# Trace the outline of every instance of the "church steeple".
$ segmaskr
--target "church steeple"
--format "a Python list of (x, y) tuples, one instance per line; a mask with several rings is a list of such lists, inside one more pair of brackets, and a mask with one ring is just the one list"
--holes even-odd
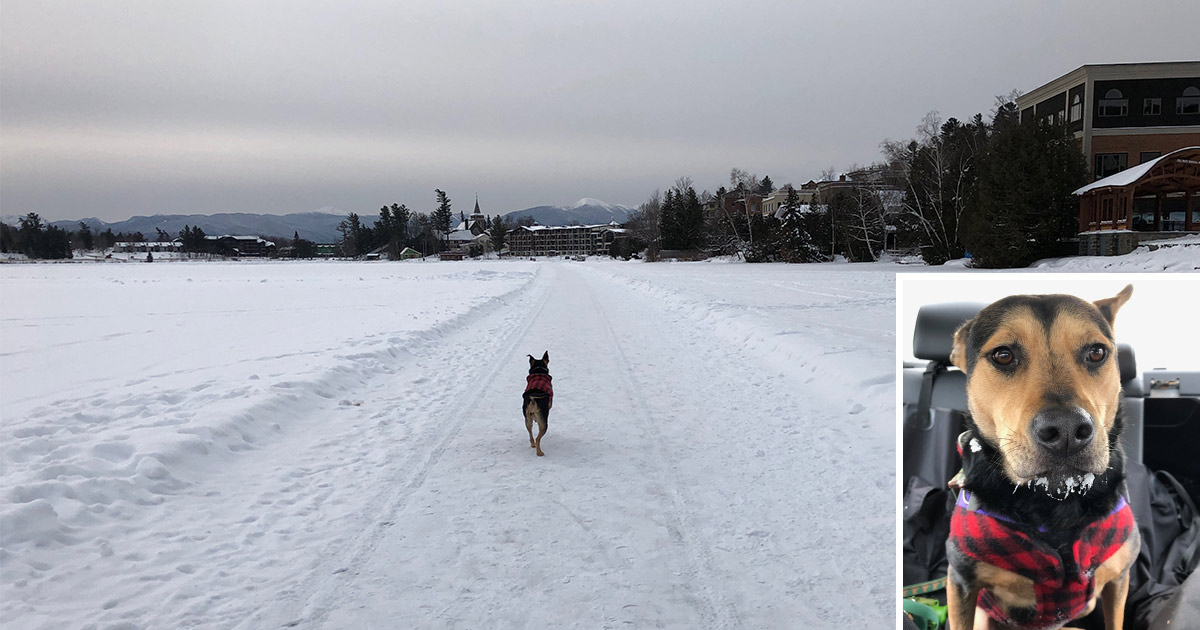
[(476, 194), (476, 197), (474, 209), (470, 219), (474, 221), (475, 220), (481, 221), (486, 220), (480, 209), (478, 201), (478, 197)]

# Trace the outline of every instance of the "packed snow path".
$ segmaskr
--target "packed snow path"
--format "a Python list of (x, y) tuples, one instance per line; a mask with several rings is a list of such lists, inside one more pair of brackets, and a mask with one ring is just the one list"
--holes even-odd
[[(437, 324), (432, 333), (394, 337), (383, 350), (348, 356), (319, 379), (271, 384), (278, 394), (249, 411), (234, 453), (174, 475), (171, 461), (136, 463), (159, 491), (114, 518), (64, 525), (33, 549), (17, 548), (2, 557), (4, 627), (468, 628), (625, 627), (749, 628), (821, 626), (888, 627), (893, 623), (895, 556), (892, 289), (881, 273), (803, 273), (800, 268), (766, 267), (756, 277), (743, 265), (671, 266), (551, 263), (532, 266), (525, 283)], [(556, 397), (541, 458), (530, 449), (519, 407), (529, 355), (549, 350)], [(17, 492), (47, 494), (45, 486), (18, 482)], [(37, 522), (35, 510), (12, 523)], [(121, 446), (92, 447), (100, 457)]]

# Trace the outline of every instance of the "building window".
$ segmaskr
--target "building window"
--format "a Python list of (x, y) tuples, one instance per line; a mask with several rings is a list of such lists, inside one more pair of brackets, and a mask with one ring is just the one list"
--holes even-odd
[(1183, 91), (1182, 96), (1176, 99), (1176, 114), (1184, 115), (1185, 114), (1200, 114), (1200, 88), (1193, 86), (1187, 88)]
[(1101, 117), (1118, 117), (1128, 115), (1128, 99), (1123, 98), (1121, 91), (1117, 89), (1111, 89), (1106, 92), (1105, 97), (1099, 101), (1099, 110), (1098, 115)]
[(1161, 115), (1161, 98), (1144, 98), (1143, 115), (1152, 116)]
[(1082, 116), (1082, 103), (1080, 94), (1075, 94), (1072, 98), (1070, 108), (1070, 120), (1072, 123), (1081, 120)]
[(1094, 171), (1096, 179), (1101, 179), (1126, 169), (1127, 165), (1128, 153), (1100, 153), (1095, 155), (1095, 167)]
[(1161, 156), (1161, 151), (1149, 151), (1147, 152), (1141, 152), (1139, 156), (1139, 164), (1144, 164), (1147, 162), (1157, 158)]

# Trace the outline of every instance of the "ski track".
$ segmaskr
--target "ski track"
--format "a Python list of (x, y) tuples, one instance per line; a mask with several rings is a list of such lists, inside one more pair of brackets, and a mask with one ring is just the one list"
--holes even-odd
[[(635, 412), (634, 422), (642, 430), (643, 438), (654, 445), (660, 464), (654, 469), (661, 483), (672, 490), (669, 513), (670, 519), (668, 526), (673, 542), (685, 548), (690, 560), (689, 581), (695, 580), (699, 583), (705, 608), (701, 621), (704, 627), (717, 628), (742, 628), (741, 618), (730, 604), (710, 582), (713, 562), (708, 550), (712, 547), (699, 530), (689, 527), (684, 516), (687, 503), (683, 486), (680, 482), (672, 460), (662, 446), (663, 440), (654, 419), (647, 416), (646, 398), (626, 370), (617, 370), (621, 377), (625, 394), (631, 398)], [(595, 313), (600, 314), (607, 336), (620, 365), (630, 365), (619, 337), (615, 332), (604, 307), (596, 297), (590, 285), (585, 284)]]
[[(7, 629), (73, 627), (100, 630), (152, 628), (630, 627), (751, 628), (815, 626), (890, 627), (894, 622), (894, 430), (891, 367), (893, 301), (855, 273), (829, 287), (799, 288), (794, 280), (754, 279), (765, 291), (803, 293), (822, 302), (755, 305), (797, 313), (797, 329), (768, 334), (739, 324), (747, 305), (717, 304), (654, 285), (637, 266), (543, 263), (529, 281), (423, 333), (384, 334), (310, 380), (263, 380), (278, 395), (172, 451), (182, 460), (216, 444), (233, 454), (212, 458), (186, 478), (175, 478), (168, 452), (162, 469), (139, 470), (132, 488), (105, 513), (119, 524), (86, 543), (65, 526), (46, 544), (77, 548), (60, 566), (0, 553), (0, 620)], [(541, 458), (530, 449), (519, 409), (529, 354), (549, 350), (557, 395)], [(125, 417), (166, 424), (180, 404), (230, 404), (243, 390), (207, 393), (209, 365), (188, 391), (149, 388), (152, 395), (114, 401)], [(39, 412), (61, 424), (100, 422), (95, 400), (62, 400)], [(49, 430), (29, 438), (17, 458), (78, 453)], [(881, 313), (889, 328), (816, 319), (809, 313), (845, 309)], [(92, 455), (121, 464), (129, 455), (117, 441), (93, 445)], [(32, 492), (80, 493), (48, 475)], [(842, 368), (816, 373), (843, 355), (876, 371)], [(257, 423), (255, 415), (278, 416), (281, 410), (294, 416), (287, 426)], [(145, 377), (149, 383), (186, 374), (164, 372)]]

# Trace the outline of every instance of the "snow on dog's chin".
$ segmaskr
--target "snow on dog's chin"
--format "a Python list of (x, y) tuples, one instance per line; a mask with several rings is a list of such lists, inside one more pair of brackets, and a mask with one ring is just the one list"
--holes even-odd
[(1045, 494), (1050, 497), (1061, 501), (1073, 495), (1086, 495), (1094, 485), (1095, 477), (1094, 473), (1088, 473), (1065, 475), (1061, 474), (1051, 475), (1041, 475), (1029, 478), (1015, 485), (1014, 493), (1023, 487)]

